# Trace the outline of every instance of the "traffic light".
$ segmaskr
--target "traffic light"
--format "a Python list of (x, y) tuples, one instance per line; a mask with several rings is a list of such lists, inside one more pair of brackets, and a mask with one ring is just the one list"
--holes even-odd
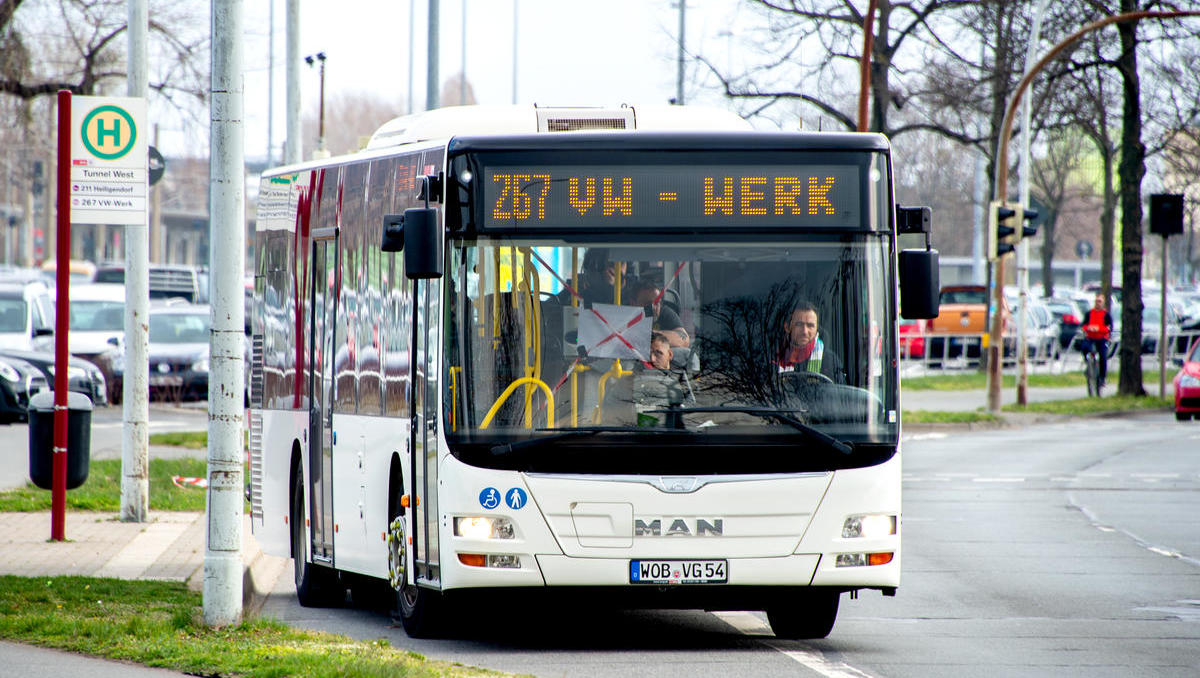
[(1033, 209), (1028, 208), (1021, 206), (1021, 225), (1019, 230), (1016, 235), (1016, 241), (1026, 238), (1030, 238), (1036, 235), (1038, 227), (1034, 222), (1038, 216), (1038, 211)]
[(1014, 246), (1011, 241), (1016, 231), (1013, 219), (1016, 214), (1016, 209), (1001, 201), (991, 201), (989, 208), (989, 223), (987, 233), (987, 255), (989, 260), (994, 260), (1002, 256), (1013, 252)]

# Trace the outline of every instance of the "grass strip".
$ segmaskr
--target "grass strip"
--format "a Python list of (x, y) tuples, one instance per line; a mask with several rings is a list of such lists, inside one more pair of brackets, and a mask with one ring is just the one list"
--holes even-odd
[(999, 417), (988, 412), (978, 411), (940, 411), (918, 410), (904, 410), (902, 414), (902, 421), (906, 424), (951, 424), (974, 423), (996, 423), (1002, 421)]
[(1115, 396), (1096, 398), (1085, 397), (1077, 399), (1030, 402), (1023, 406), (1015, 404), (1004, 405), (1001, 411), (1073, 415), (1089, 415), (1140, 410), (1154, 410), (1171, 409), (1174, 405), (1174, 398), (1162, 398), (1155, 396)]
[(201, 594), (188, 591), (183, 583), (154, 581), (128, 581), (79, 577), (47, 577), (33, 578), (2, 576), (0, 580), (0, 637), (14, 641), (207, 676), (293, 677), (358, 677), (495, 676), (504, 674), (456, 664), (428, 660), (413, 652), (391, 646), (387, 640), (356, 641), (344, 636), (293, 629), (275, 621), (260, 618), (217, 630), (203, 625)]
[[(962, 372), (927, 376), (902, 378), (902, 390), (911, 391), (942, 391), (981, 390), (987, 388), (987, 374), (979, 371)], [(1086, 379), (1081, 370), (1055, 374), (1041, 373), (1029, 373), (1027, 382), (1030, 387), (1047, 387), (1052, 388), (1081, 387), (1086, 394)], [(1144, 383), (1157, 385), (1160, 373), (1155, 370), (1143, 372)], [(1002, 388), (1016, 388), (1016, 374), (1003, 374), (1002, 379)], [(1116, 385), (1120, 372), (1111, 369), (1108, 375), (1108, 383)]]
[[(190, 486), (178, 487), (172, 481), (172, 476), (207, 477), (206, 459), (151, 459), (149, 466), (149, 504), (152, 511), (205, 511), (205, 489)], [(90, 462), (88, 479), (81, 487), (66, 492), (66, 505), (69, 510), (119, 512), (121, 505), (121, 459), (108, 460), (94, 460)], [(51, 508), (51, 492), (27, 483), (25, 487), (0, 493), (0, 511), (45, 511)]]
[(193, 431), (191, 432), (174, 432), (154, 433), (149, 435), (149, 444), (159, 446), (173, 446), (191, 449), (207, 449), (208, 435), (206, 431)]

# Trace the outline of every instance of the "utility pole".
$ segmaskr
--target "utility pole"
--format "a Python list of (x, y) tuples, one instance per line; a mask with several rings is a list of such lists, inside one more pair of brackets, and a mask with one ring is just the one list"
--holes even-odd
[[(1022, 237), (1017, 248), (1019, 297), (1018, 312), (1018, 376), (1016, 390), (1016, 400), (1019, 406), (1027, 405), (1028, 371), (1028, 344), (1026, 336), (1029, 277), (1029, 241)], [(1019, 199), (1022, 209), (1029, 207), (1030, 202), (1032, 166), (1030, 147), (1032, 134), (1031, 117), (1031, 96), (1022, 99), (1022, 119), (1020, 172), (1019, 181)], [(1030, 69), (1036, 56), (1035, 49), (1040, 36), (1042, 21), (1047, 0), (1038, 0), (1035, 10), (1034, 20), (1025, 55), (1025, 66), (1026, 72)], [(1023, 217), (1018, 217), (1018, 228), (1023, 228)]]
[(686, 5), (686, 0), (678, 0), (679, 7), (678, 45), (677, 68), (677, 82), (675, 104), (681, 106), (685, 104), (684, 93), (685, 61), (685, 31), (686, 23), (685, 19)]
[(439, 107), (439, 86), (438, 63), (439, 46), (438, 42), (439, 22), (439, 0), (429, 0), (428, 21), (426, 99), (426, 110), (432, 110)]
[(245, 252), (243, 112), (243, 0), (212, 0), (210, 114), (211, 231), (209, 260), (212, 271), (208, 443), (208, 470), (207, 527), (203, 590), (203, 612), (206, 625), (219, 627), (237, 623), (241, 619), (242, 589), (243, 424), (244, 362), (244, 290), (242, 282)]
[(296, 164), (301, 162), (302, 155), (300, 103), (300, 20), (299, 0), (287, 0), (286, 21), (286, 48), (287, 108), (287, 119), (285, 164)]
[[(148, 280), (148, 224), (144, 210), (142, 223), (125, 226), (125, 280), (124, 355), (126, 368), (123, 383), (123, 421), (121, 499), (121, 520), (128, 522), (145, 522), (149, 519), (148, 484), (148, 399), (148, 315), (149, 303)], [(147, 43), (148, 39), (148, 0), (128, 0), (128, 69), (127, 96), (145, 98), (148, 93)], [(144, 160), (148, 169), (148, 156)]]
[(274, 104), (275, 71), (274, 60), (275, 32), (275, 0), (268, 0), (269, 6), (269, 29), (268, 52), (267, 125), (266, 167), (272, 166), (273, 148)]
[(314, 152), (314, 158), (324, 158), (329, 156), (325, 144), (325, 71), (326, 53), (320, 52), (305, 57), (306, 64), (311, 67), (319, 61), (319, 111), (317, 148)]

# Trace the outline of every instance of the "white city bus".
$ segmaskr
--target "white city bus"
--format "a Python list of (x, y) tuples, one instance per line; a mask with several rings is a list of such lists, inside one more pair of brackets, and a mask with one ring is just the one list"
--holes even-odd
[[(731, 116), (679, 108), (568, 109), (463, 107), (403, 117), (385, 125), (362, 152), (267, 172), (259, 187), (251, 371), (250, 499), (254, 534), (266, 552), (294, 558), (298, 599), (306, 606), (334, 602), (386, 580), (407, 632), (430, 635), (449, 622), (446, 605), (470, 606), (483, 593), (587, 593), (631, 607), (763, 610), (780, 637), (823, 637), (832, 630), (841, 593), (873, 588), (891, 596), (901, 581), (901, 487), (897, 320), (901, 292), (906, 317), (936, 316), (936, 254), (928, 245), (928, 209), (895, 207), (888, 140), (876, 134), (758, 133)], [(820, 344), (802, 368), (784, 367), (796, 307), (818, 314)], [(898, 252), (897, 231), (925, 234), (925, 248)]]

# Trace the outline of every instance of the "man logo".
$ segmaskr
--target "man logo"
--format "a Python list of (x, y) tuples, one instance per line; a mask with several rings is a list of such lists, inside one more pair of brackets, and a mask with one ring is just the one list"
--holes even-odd
[(723, 519), (718, 518), (708, 519), (696, 518), (691, 525), (687, 520), (680, 518), (670, 519), (670, 523), (664, 534), (662, 527), (664, 518), (656, 518), (648, 522), (642, 519), (634, 519), (634, 536), (723, 536)]

